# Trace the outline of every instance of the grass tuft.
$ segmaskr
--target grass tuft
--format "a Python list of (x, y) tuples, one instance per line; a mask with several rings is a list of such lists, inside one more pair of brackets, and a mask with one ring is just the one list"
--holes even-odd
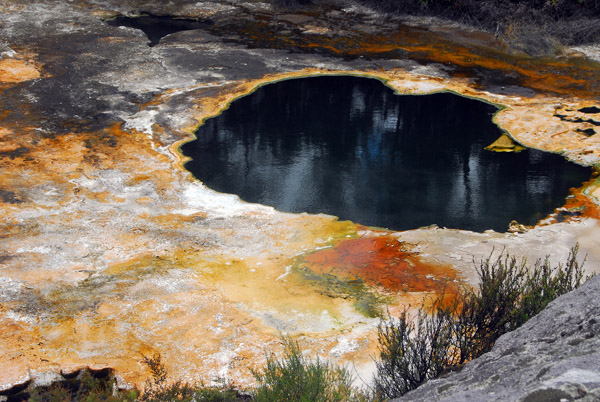
[(142, 356), (142, 363), (146, 365), (152, 374), (152, 379), (148, 381), (139, 402), (234, 402), (247, 400), (231, 386), (217, 387), (207, 387), (202, 384), (198, 386), (193, 386), (187, 383), (179, 381), (168, 383), (168, 371), (163, 362), (160, 354), (156, 353), (152, 357)]
[(366, 400), (366, 397), (352, 387), (352, 377), (348, 370), (342, 367), (336, 367), (319, 359), (311, 360), (304, 357), (297, 342), (288, 338), (284, 337), (282, 341), (284, 346), (284, 357), (280, 360), (275, 359), (272, 355), (267, 356), (266, 367), (261, 371), (253, 371), (253, 375), (259, 384), (253, 395), (253, 402), (274, 402), (287, 401), (310, 402), (314, 401), (325, 402), (359, 401)]

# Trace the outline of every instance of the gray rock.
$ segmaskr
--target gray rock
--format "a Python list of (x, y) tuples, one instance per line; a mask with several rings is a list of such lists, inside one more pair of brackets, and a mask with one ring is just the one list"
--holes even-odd
[(600, 401), (600, 276), (591, 279), (578, 289), (555, 300), (543, 311), (520, 328), (499, 338), (492, 351), (466, 364), (462, 370), (431, 381), (394, 401), (516, 401), (525, 402)]

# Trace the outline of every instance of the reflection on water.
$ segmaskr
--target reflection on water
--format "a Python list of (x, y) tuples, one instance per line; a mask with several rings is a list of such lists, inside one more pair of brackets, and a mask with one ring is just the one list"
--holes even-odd
[(286, 81), (262, 87), (253, 94), (236, 101), (221, 115), (208, 121), (196, 132), (197, 140), (183, 145), (182, 152), (193, 159), (185, 165), (198, 179), (217, 191), (237, 194), (244, 200), (273, 206), (282, 211), (295, 212), (327, 213), (367, 225), (403, 230), (434, 224), (447, 227), (482, 231), (488, 229), (504, 231), (512, 219), (531, 225), (563, 203), (570, 187), (579, 185), (591, 175), (589, 170), (565, 161), (562, 157), (529, 149), (519, 154), (490, 152), (482, 149), (500, 136), (501, 131), (490, 121), (496, 108), (485, 103), (449, 94), (421, 96), (399, 96), (376, 80), (352, 77), (318, 77)]

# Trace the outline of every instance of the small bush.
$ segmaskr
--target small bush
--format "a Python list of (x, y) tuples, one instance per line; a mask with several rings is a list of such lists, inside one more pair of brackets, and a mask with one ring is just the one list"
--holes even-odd
[(168, 371), (162, 361), (161, 355), (157, 353), (151, 357), (143, 356), (142, 361), (152, 373), (152, 380), (147, 381), (143, 394), (138, 401), (143, 402), (231, 402), (242, 401), (246, 399), (235, 390), (232, 386), (224, 387), (207, 387), (202, 384), (199, 386), (193, 386), (183, 382), (179, 381), (172, 383), (168, 383)]
[(380, 359), (377, 363), (377, 374), (375, 384), (375, 394), (381, 398), (394, 398), (416, 388), (428, 379), (438, 377), (446, 368), (448, 357), (451, 353), (451, 328), (449, 318), (443, 311), (435, 311), (430, 317), (423, 311), (419, 312), (415, 321), (411, 321), (405, 310), (398, 319), (392, 319), (379, 325)]
[(375, 392), (379, 397), (388, 398), (398, 397), (447, 371), (459, 369), (464, 363), (489, 351), (500, 336), (517, 328), (546, 307), (552, 300), (580, 286), (583, 280), (583, 264), (577, 261), (578, 245), (571, 249), (566, 265), (551, 266), (548, 258), (537, 261), (531, 269), (527, 267), (526, 262), (504, 253), (499, 258), (482, 261), (477, 269), (480, 286), (476, 289), (463, 289), (453, 303), (444, 303), (443, 296), (434, 302), (431, 309), (420, 308), (415, 320), (411, 320), (406, 311), (397, 318), (382, 322), (379, 327), (380, 357), (376, 363)]
[(508, 43), (512, 50), (523, 52), (533, 56), (551, 55), (561, 50), (561, 45), (595, 44), (600, 32), (600, 0), (525, 0), (521, 1), (511, 0), (358, 0), (358, 2), (385, 13), (401, 15), (425, 15), (445, 18), (472, 26), (493, 33)]
[(275, 359), (272, 355), (268, 355), (266, 367), (263, 371), (253, 371), (253, 375), (259, 384), (253, 395), (253, 401), (260, 402), (311, 402), (315, 401), (326, 402), (358, 401), (365, 397), (352, 387), (352, 377), (346, 369), (341, 367), (335, 367), (318, 359), (314, 360), (305, 359), (300, 349), (298, 343), (288, 338), (283, 338), (284, 348), (284, 357), (280, 360)]
[[(468, 289), (462, 292), (462, 304), (454, 306), (454, 311), (446, 312), (460, 322), (461, 343), (459, 364), (477, 357), (491, 349), (498, 337), (519, 327), (546, 307), (552, 300), (580, 286), (583, 278), (583, 263), (577, 262), (578, 246), (571, 248), (566, 265), (559, 264), (553, 268), (548, 259), (536, 261), (532, 268), (528, 268), (525, 260), (518, 261), (516, 257), (505, 254), (494, 260), (488, 259), (482, 262), (478, 268), (479, 288), (475, 291)], [(455, 330), (454, 337), (460, 336)]]

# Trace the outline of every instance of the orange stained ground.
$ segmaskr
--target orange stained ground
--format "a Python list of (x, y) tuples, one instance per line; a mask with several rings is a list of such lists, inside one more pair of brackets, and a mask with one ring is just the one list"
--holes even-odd
[[(410, 59), (425, 63), (441, 63), (454, 67), (450, 74), (457, 78), (470, 78), (475, 80), (473, 87), (484, 89), (489, 86), (514, 85), (530, 88), (543, 93), (592, 99), (597, 98), (597, 89), (600, 85), (600, 78), (597, 73), (598, 63), (580, 58), (572, 57), (559, 59), (536, 58), (521, 54), (508, 54), (503, 44), (495, 39), (493, 35), (484, 33), (472, 38), (457, 32), (434, 32), (413, 27), (376, 35), (354, 32), (348, 37), (335, 37), (315, 34), (296, 36), (274, 35), (268, 25), (257, 24), (244, 32), (247, 38), (268, 47), (283, 48), (301, 48), (354, 57), (399, 58), (407, 57), (399, 53), (408, 53)], [(464, 36), (463, 40), (471, 45), (467, 46), (447, 40), (454, 34)], [(502, 83), (494, 81), (500, 76), (511, 77), (510, 82), (505, 79)], [(498, 74), (499, 70), (505, 74)]]
[[(599, 173), (595, 172), (593, 178), (583, 184), (580, 188), (574, 189), (571, 192), (572, 197), (568, 198), (564, 206), (558, 209), (552, 214), (550, 222), (553, 223), (564, 220), (568, 220), (574, 218), (592, 218), (600, 220), (600, 207), (594, 200), (590, 193), (595, 193), (600, 187), (600, 181), (598, 177)], [(565, 210), (577, 212), (574, 214), (565, 216), (560, 212)]]
[(320, 250), (308, 255), (304, 256), (303, 261), (305, 267), (319, 274), (329, 273), (342, 278), (360, 279), (370, 286), (377, 286), (389, 292), (455, 292), (457, 288), (458, 275), (454, 269), (446, 265), (436, 265), (424, 263), (414, 252), (407, 251), (405, 243), (398, 241), (397, 237), (390, 235), (342, 240), (332, 248)]
[(13, 84), (34, 79), (40, 78), (41, 74), (38, 66), (33, 61), (14, 58), (2, 58), (0, 61), (0, 88), (9, 84)]
[[(412, 32), (408, 33), (401, 31), (387, 38), (375, 36), (371, 37), (358, 49), (351, 51), (356, 54), (363, 52), (378, 54), (401, 49), (410, 53), (413, 60), (430, 61), (454, 66), (461, 67), (456, 73), (460, 76), (470, 76), (475, 77), (478, 72), (487, 71), (504, 71), (507, 77), (518, 75), (513, 84), (530, 88), (543, 92), (564, 95), (577, 95), (584, 98), (596, 98), (599, 79), (597, 73), (597, 63), (582, 60), (575, 58), (551, 59), (529, 57), (525, 55), (510, 54), (492, 47), (467, 47), (445, 40), (435, 33), (423, 31), (416, 35)], [(485, 87), (486, 82), (478, 82), (481, 87)], [(486, 42), (493, 42), (490, 35)]]

